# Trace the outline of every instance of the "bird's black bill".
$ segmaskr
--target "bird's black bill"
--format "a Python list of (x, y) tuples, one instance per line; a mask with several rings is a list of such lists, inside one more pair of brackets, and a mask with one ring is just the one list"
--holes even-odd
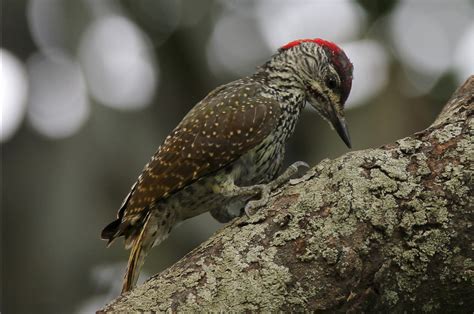
[(351, 140), (349, 134), (346, 122), (343, 120), (339, 120), (338, 118), (338, 122), (336, 124), (335, 128), (337, 132), (348, 148), (352, 148), (351, 144)]
[(334, 112), (331, 116), (331, 122), (338, 134), (347, 146), (348, 148), (352, 148), (349, 134), (347, 125), (344, 118), (342, 117), (338, 117)]

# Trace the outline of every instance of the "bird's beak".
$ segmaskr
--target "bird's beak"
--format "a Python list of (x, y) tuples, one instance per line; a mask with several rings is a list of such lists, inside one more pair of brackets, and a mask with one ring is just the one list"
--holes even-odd
[(348, 130), (347, 124), (343, 115), (336, 112), (336, 111), (331, 105), (331, 109), (329, 111), (329, 117), (330, 122), (341, 138), (347, 146), (348, 148), (352, 148), (351, 146), (351, 142)]
[[(342, 110), (336, 110), (337, 105), (336, 105), (335, 101), (331, 101), (329, 96), (319, 93), (316, 87), (309, 88), (310, 92), (310, 96), (309, 102), (311, 105), (324, 119), (329, 121), (332, 126), (337, 132), (348, 148), (352, 148), (349, 134), (347, 125)], [(319, 104), (325, 104), (322, 106)]]

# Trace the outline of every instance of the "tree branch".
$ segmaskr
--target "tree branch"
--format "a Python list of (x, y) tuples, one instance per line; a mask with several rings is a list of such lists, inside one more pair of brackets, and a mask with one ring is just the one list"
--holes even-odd
[(389, 311), (393, 312), (436, 311), (473, 312), (474, 306), (472, 237), (473, 213), (473, 127), (474, 75), (455, 93), (433, 125), (423, 131), (380, 148), (351, 152), (333, 160), (324, 160), (301, 179), (293, 181), (275, 194), (266, 208), (250, 219), (243, 217), (234, 221), (172, 266), (129, 293), (121, 296), (105, 307), (102, 311), (237, 311), (328, 311), (332, 312)]

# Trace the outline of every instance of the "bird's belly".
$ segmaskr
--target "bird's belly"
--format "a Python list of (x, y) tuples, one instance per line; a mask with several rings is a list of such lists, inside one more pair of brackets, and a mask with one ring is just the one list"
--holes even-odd
[(274, 179), (282, 165), (284, 154), (284, 146), (273, 140), (273, 137), (270, 137), (261, 144), (250, 151), (245, 155), (239, 159), (238, 163), (239, 168), (234, 179), (235, 184), (238, 186), (247, 186), (256, 184), (267, 183)]
[(217, 206), (221, 206), (226, 203), (226, 198), (222, 195), (213, 191), (212, 186), (218, 183), (217, 176), (219, 172), (214, 175), (206, 177), (194, 182), (171, 196), (166, 201), (165, 206), (178, 214), (178, 220), (184, 220), (201, 214), (212, 209)]

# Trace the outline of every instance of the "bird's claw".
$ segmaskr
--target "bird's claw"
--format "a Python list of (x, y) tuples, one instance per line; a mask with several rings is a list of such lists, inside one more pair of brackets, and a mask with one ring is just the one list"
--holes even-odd
[(303, 161), (298, 161), (294, 163), (290, 166), (293, 166), (297, 168), (297, 170), (300, 168), (305, 168), (309, 169), (310, 166), (305, 162)]
[(290, 179), (302, 169), (306, 172), (309, 166), (306, 162), (302, 161), (297, 161), (288, 167), (288, 169), (277, 178), (271, 182), (265, 185), (257, 185), (260, 193), (260, 198), (258, 199), (249, 201), (246, 205), (244, 209), (246, 216), (250, 217), (255, 214), (256, 210), (266, 205), (269, 199), (270, 193), (277, 188), (282, 185), (290, 181)]
[(269, 199), (270, 194), (271, 190), (271, 186), (269, 185), (261, 185), (260, 194), (260, 198), (258, 199), (249, 201), (246, 205), (244, 209), (245, 213), (248, 217), (250, 217), (254, 215), (258, 209), (266, 205)]
[(289, 166), (280, 176), (268, 184), (259, 186), (260, 192), (260, 199), (252, 200), (248, 202), (244, 209), (246, 216), (250, 217), (255, 214), (256, 210), (266, 205), (270, 196), (271, 192), (289, 181), (291, 177), (300, 172), (300, 168), (304, 170), (304, 172), (309, 169), (309, 165), (303, 161), (297, 161)]
[(291, 167), (294, 169), (295, 169), (292, 175), (292, 176), (295, 174), (300, 174), (298, 177), (298, 178), (302, 176), (307, 172), (310, 167), (306, 162), (302, 161), (298, 161), (289, 166)]

